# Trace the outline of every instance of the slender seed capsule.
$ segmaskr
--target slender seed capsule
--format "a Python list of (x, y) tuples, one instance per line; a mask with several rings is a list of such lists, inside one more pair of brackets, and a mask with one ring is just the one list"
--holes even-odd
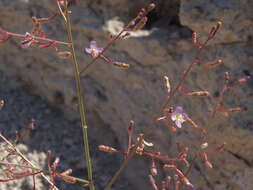
[(238, 112), (242, 112), (244, 110), (242, 108), (238, 107), (236, 108), (231, 108), (226, 111), (229, 112), (233, 112), (231, 113)]
[(201, 97), (211, 96), (209, 95), (211, 94), (207, 91), (197, 91), (199, 92), (195, 92), (187, 93), (188, 96)]
[(0, 110), (3, 108), (4, 104), (4, 100), (0, 100)]
[(107, 152), (119, 152), (117, 150), (111, 147), (103, 145), (99, 145), (99, 150)]
[(197, 43), (197, 34), (198, 33), (194, 32), (192, 34), (192, 42), (195, 46)]
[(220, 59), (218, 60), (204, 64), (204, 66), (210, 67), (217, 66), (223, 63), (224, 62)]
[(57, 52), (58, 57), (62, 59), (66, 59), (70, 57), (72, 55), (71, 52), (67, 51), (60, 51), (62, 52)]
[(169, 77), (165, 76), (164, 77), (164, 85), (168, 93), (170, 93), (171, 89), (170, 82), (169, 81)]
[(61, 177), (65, 182), (73, 184), (77, 182), (77, 181), (74, 177), (66, 175), (61, 175)]
[(227, 84), (230, 79), (230, 77), (229, 72), (224, 72), (224, 79)]
[(113, 65), (118, 67), (127, 69), (131, 66), (130, 65), (125, 63), (119, 62), (113, 62)]
[(72, 173), (72, 169), (70, 168), (61, 173), (61, 175), (71, 175)]

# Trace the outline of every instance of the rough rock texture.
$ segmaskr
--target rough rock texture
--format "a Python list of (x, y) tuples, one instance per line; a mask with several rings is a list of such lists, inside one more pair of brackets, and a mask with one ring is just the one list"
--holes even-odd
[[(240, 7), (231, 1), (216, 3), (212, 1), (205, 3), (195, 0), (191, 1), (181, 1), (179, 13), (179, 2), (174, 0), (172, 4), (160, 1), (164, 6), (159, 5), (158, 11), (150, 15), (152, 22), (144, 31), (127, 40), (120, 41), (105, 54), (112, 59), (126, 62), (131, 65), (130, 69), (123, 70), (110, 66), (99, 60), (87, 71), (81, 82), (84, 93), (90, 129), (90, 136), (95, 138), (98, 144), (106, 144), (126, 148), (126, 129), (130, 119), (136, 121), (136, 133), (141, 132), (148, 127), (154, 114), (158, 112), (160, 106), (166, 97), (162, 81), (162, 76), (167, 75), (171, 78), (172, 86), (175, 86), (180, 77), (182, 72), (190, 62), (196, 51), (191, 44), (189, 29), (196, 31), (205, 37), (215, 20), (223, 15), (223, 8), (226, 4), (227, 11), (224, 17), (224, 28), (220, 31), (216, 39), (203, 55), (204, 60), (211, 61), (221, 57), (224, 61), (224, 65), (210, 69), (199, 65), (195, 66), (184, 86), (186, 88), (193, 91), (202, 89), (209, 90), (216, 100), (218, 92), (222, 87), (223, 79), (223, 72), (230, 71), (233, 79), (247, 75), (253, 72), (252, 66), (253, 54), (251, 38), (252, 34), (250, 16), (250, 1), (240, 1)], [(251, 139), (253, 133), (252, 126), (252, 79), (248, 83), (235, 89), (226, 94), (224, 104), (229, 107), (244, 106), (248, 108), (248, 112), (236, 114), (226, 117), (219, 115), (213, 126), (209, 126), (210, 140), (209, 146), (214, 147), (226, 141), (227, 145), (223, 154), (210, 155), (210, 159), (214, 165), (214, 170), (207, 170), (200, 160), (195, 164), (190, 176), (191, 181), (200, 189), (210, 189), (251, 190), (253, 156)], [(12, 40), (0, 48), (1, 65), (0, 69), (14, 79), (25, 85), (26, 89), (40, 96), (49, 103), (62, 109), (69, 118), (77, 118), (75, 85), (70, 60), (62, 61), (50, 50), (33, 48), (27, 49), (21, 49), (19, 40)], [(122, 26), (121, 20), (125, 21), (137, 12), (136, 7), (142, 7), (147, 1), (141, 0), (134, 3), (114, 0), (110, 1), (85, 1), (77, 6), (73, 0), (71, 4), (74, 37), (76, 44), (77, 54), (81, 69), (91, 58), (83, 53), (83, 48), (89, 46), (89, 40), (95, 39), (99, 46), (104, 46), (108, 38), (108, 31), (114, 31)], [(56, 9), (50, 1), (22, 1), (0, 1), (0, 27), (13, 32), (24, 33), (31, 28), (30, 16), (47, 17), (51, 12), (45, 8)], [(196, 149), (200, 144), (200, 135), (187, 124), (182, 130), (172, 133), (161, 123), (147, 140), (156, 142), (156, 148), (164, 154), (176, 156), (175, 142), (180, 142)], [(179, 94), (171, 103), (172, 106), (179, 105), (183, 106), (188, 114), (200, 125), (204, 125), (208, 118), (207, 110), (212, 108), (212, 98), (194, 99)], [(134, 185), (134, 189), (150, 189), (147, 179), (150, 163), (138, 158), (130, 163), (125, 173), (129, 183)], [(54, 22), (43, 26), (48, 37), (59, 40), (66, 40), (66, 33), (58, 17)], [(225, 18), (229, 18), (228, 13), (232, 14), (235, 19), (231, 22)], [(182, 25), (187, 26), (188, 28), (178, 25), (179, 18)], [(79, 131), (78, 126), (71, 126), (75, 130)], [(167, 24), (164, 20), (171, 20)], [(58, 149), (58, 153), (65, 151)], [(96, 173), (102, 172), (95, 169)], [(194, 12), (194, 6), (198, 8)], [(46, 135), (46, 131), (40, 135)], [(101, 173), (107, 173), (106, 169)], [(115, 187), (122, 183), (118, 182)], [(115, 19), (115, 15), (120, 17)], [(60, 134), (56, 133), (60, 139)]]
[[(85, 164), (84, 159), (84, 155), (82, 152), (82, 139), (80, 135), (81, 131), (78, 120), (69, 119), (61, 110), (48, 105), (38, 96), (27, 92), (25, 87), (21, 88), (20, 84), (13, 81), (2, 72), (0, 72), (0, 87), (1, 85), (0, 95), (1, 99), (5, 100), (5, 105), (0, 112), (0, 131), (10, 140), (14, 140), (16, 130), (22, 133), (31, 120), (31, 119), (35, 119), (35, 129), (31, 131), (31, 135), (23, 140), (17, 147), (25, 155), (36, 165), (47, 170), (46, 154), (49, 149), (52, 153), (52, 160), (56, 157), (60, 157), (60, 163), (58, 169), (59, 172), (71, 168), (73, 169), (73, 175), (86, 178), (84, 168)], [(100, 144), (95, 137), (91, 136), (90, 141), (92, 158), (94, 165), (97, 188), (101, 189), (108, 181), (120, 162), (119, 155), (104, 154), (96, 148)], [(0, 189), (13, 190), (18, 190), (22, 189), (27, 190), (32, 189), (32, 182), (31, 178), (23, 178), (25, 179), (13, 181), (9, 183), (0, 183)], [(79, 184), (67, 184), (61, 180), (57, 180), (57, 186), (61, 189), (75, 190), (82, 189)], [(48, 184), (40, 178), (36, 178), (36, 189), (48, 189)], [(124, 189), (131, 186), (126, 179), (122, 178), (119, 185), (114, 188), (118, 189)], [(109, 129), (101, 129), (101, 133), (107, 133), (107, 137), (109, 142), (114, 140), (115, 137), (109, 131)], [(0, 157), (6, 156), (7, 153), (1, 144), (0, 151)], [(0, 166), (0, 178), (2, 179), (6, 178), (5, 173)], [(10, 160), (17, 163), (18, 159), (13, 155)], [(98, 119), (93, 125), (97, 125)], [(104, 174), (104, 168), (108, 171)], [(103, 172), (103, 176), (99, 174)]]
[(190, 1), (186, 0), (182, 0), (180, 8), (180, 21), (182, 25), (186, 26), (199, 33), (203, 34), (207, 34), (211, 25), (218, 21), (223, 21), (223, 26), (219, 35), (212, 43), (235, 43), (251, 41), (253, 32), (253, 16), (252, 12), (253, 6), (253, 0), (240, 0), (242, 1), (234, 0), (221, 0), (217, 1), (209, 0), (205, 1), (199, 0)]

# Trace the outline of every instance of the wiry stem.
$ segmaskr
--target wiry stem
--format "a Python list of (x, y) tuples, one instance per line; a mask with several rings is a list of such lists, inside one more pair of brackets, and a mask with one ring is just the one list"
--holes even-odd
[[(51, 42), (55, 42), (53, 43), (64, 45), (69, 46), (72, 44), (64, 42), (55, 40), (53, 40), (46, 38), (43, 37), (33, 36), (35, 40), (46, 41)], [(25, 38), (25, 35), (24, 34), (20, 34), (9, 32), (6, 31), (0, 28), (0, 33), (5, 34), (7, 36), (15, 37), (20, 38)]]
[(75, 77), (77, 91), (79, 107), (79, 112), (81, 121), (83, 138), (84, 150), (86, 158), (86, 162), (88, 175), (88, 179), (90, 182), (90, 186), (89, 184), (90, 190), (95, 190), (95, 187), (93, 182), (92, 165), (90, 155), (89, 145), (88, 138), (88, 128), (85, 115), (85, 109), (82, 92), (81, 91), (81, 84), (79, 72), (78, 64), (75, 52), (74, 46), (72, 33), (72, 29), (70, 19), (67, 8), (67, 0), (64, 0), (65, 5), (66, 17), (66, 25), (68, 36), (69, 41), (72, 45), (71, 46), (72, 61), (73, 69)]
[[(188, 75), (192, 69), (195, 63), (198, 61), (199, 57), (209, 41), (211, 40), (210, 35), (203, 44), (201, 48), (199, 48), (195, 56), (192, 61), (183, 74), (181, 78), (175, 88), (171, 91), (170, 96), (166, 99), (162, 105), (161, 105), (159, 114), (162, 113), (164, 108), (168, 105), (171, 100), (175, 95), (179, 88), (183, 83), (186, 79)], [(127, 165), (128, 161), (134, 156), (130, 156), (130, 155), (134, 155), (137, 147), (140, 145), (141, 141), (132, 149), (134, 150), (130, 151), (129, 157), (126, 158), (123, 162), (118, 170), (114, 175), (106, 186), (104, 190), (109, 190), (113, 184), (119, 176), (123, 170)], [(152, 118), (151, 122), (151, 126), (142, 137), (143, 138), (153, 132), (154, 126), (155, 125), (157, 116), (155, 114), (154, 117), (150, 117)]]

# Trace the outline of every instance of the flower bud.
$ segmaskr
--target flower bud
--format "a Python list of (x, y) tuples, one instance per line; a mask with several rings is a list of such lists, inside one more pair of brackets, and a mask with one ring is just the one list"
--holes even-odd
[(198, 33), (194, 32), (192, 34), (192, 42), (195, 46), (197, 43), (197, 34)]
[(113, 62), (113, 65), (118, 67), (127, 69), (131, 66), (130, 65), (125, 63), (119, 62)]
[(150, 171), (152, 175), (152, 176), (156, 176), (158, 172), (156, 167), (152, 167), (150, 170)]
[(61, 175), (71, 175), (72, 171), (72, 169), (70, 168), (61, 173)]
[(149, 12), (153, 10), (156, 6), (154, 3), (153, 3), (149, 4), (149, 5), (147, 9), (147, 12)]
[(230, 80), (230, 77), (229, 72), (224, 72), (224, 79), (226, 83)]
[(65, 182), (73, 184), (77, 182), (77, 181), (74, 177), (66, 175), (61, 175), (61, 177)]
[(0, 100), (0, 110), (3, 108), (4, 104), (4, 100)]
[(213, 168), (212, 164), (208, 161), (206, 161), (205, 164), (207, 168), (212, 169)]
[(209, 95), (211, 94), (207, 91), (197, 91), (199, 92), (195, 92), (187, 93), (188, 96), (201, 97), (211, 96)]
[(210, 67), (219, 65), (223, 63), (224, 62), (220, 59), (218, 60), (204, 64), (205, 66)]
[(169, 77), (165, 76), (164, 77), (164, 85), (168, 93), (170, 93), (171, 89), (169, 79)]
[(119, 152), (117, 150), (111, 147), (103, 145), (99, 145), (98, 148), (99, 146), (99, 150), (107, 152)]
[(182, 177), (182, 183), (183, 183), (189, 187), (193, 189), (194, 187), (189, 181), (186, 177)]
[(139, 30), (144, 27), (144, 26), (148, 20), (148, 19), (146, 16), (144, 17), (134, 26), (133, 31)]
[(246, 76), (246, 77), (241, 78), (238, 80), (239, 84), (241, 84), (245, 82), (251, 78), (250, 76)]
[(169, 169), (173, 169), (177, 168), (176, 165), (165, 164), (163, 167), (163, 169), (168, 170)]
[(67, 51), (63, 51), (61, 52), (57, 52), (58, 57), (62, 59), (66, 59), (70, 57), (72, 55), (71, 52)]
[(201, 145), (201, 149), (204, 149), (208, 147), (208, 143), (206, 142), (202, 144)]

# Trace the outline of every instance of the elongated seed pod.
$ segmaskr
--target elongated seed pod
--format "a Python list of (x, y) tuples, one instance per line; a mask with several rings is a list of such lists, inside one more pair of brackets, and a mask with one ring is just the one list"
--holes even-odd
[(226, 111), (229, 112), (233, 112), (231, 113), (236, 112), (242, 112), (244, 110), (242, 108), (238, 107), (236, 108), (231, 108)]
[(111, 147), (103, 145), (99, 145), (99, 150), (107, 152), (119, 152), (117, 150)]
[(197, 34), (198, 33), (194, 32), (192, 34), (192, 42), (195, 46), (198, 42), (197, 41)]
[(193, 92), (187, 93), (188, 96), (201, 97), (211, 96), (209, 95), (211, 94), (207, 91), (196, 91), (198, 92)]
[(223, 63), (224, 62), (220, 59), (215, 61), (214, 61), (206, 63), (206, 64), (203, 65), (209, 67), (217, 66)]
[(113, 65), (118, 67), (127, 69), (131, 66), (130, 65), (125, 63), (119, 62), (113, 62)]
[(70, 58), (71, 54), (72, 56), (71, 52), (67, 51), (60, 51), (62, 52), (57, 52), (58, 57), (61, 59), (66, 59)]
[(4, 104), (4, 100), (0, 100), (0, 110), (3, 108)]
[(169, 77), (168, 76), (164, 76), (164, 85), (168, 93), (172, 92), (171, 91), (171, 88), (169, 80)]

